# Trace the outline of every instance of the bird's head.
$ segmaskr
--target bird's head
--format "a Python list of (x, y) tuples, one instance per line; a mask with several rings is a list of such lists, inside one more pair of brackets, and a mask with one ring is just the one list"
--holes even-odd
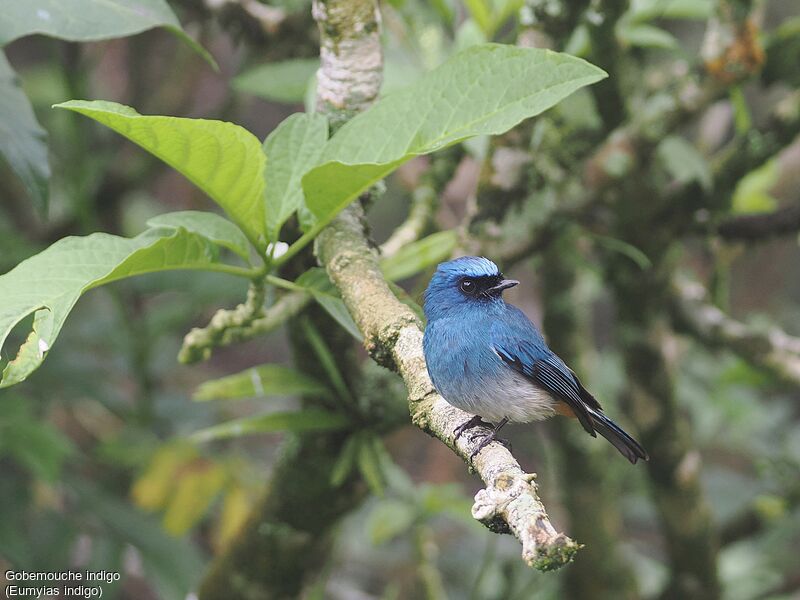
[(503, 291), (518, 284), (516, 280), (505, 279), (494, 262), (482, 257), (467, 256), (439, 264), (424, 294), (424, 312), (429, 321), (466, 308), (491, 305), (502, 301), (501, 295)]

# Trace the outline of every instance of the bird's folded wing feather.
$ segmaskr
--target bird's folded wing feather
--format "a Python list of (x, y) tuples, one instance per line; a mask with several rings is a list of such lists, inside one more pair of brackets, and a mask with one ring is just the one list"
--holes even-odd
[(569, 368), (556, 356), (551, 353), (545, 354), (526, 341), (522, 342), (495, 338), (493, 346), (496, 353), (506, 364), (558, 399), (564, 401), (572, 410), (585, 430), (593, 436), (596, 436), (590, 413), (593, 404), (600, 406), (589, 393), (585, 390)]

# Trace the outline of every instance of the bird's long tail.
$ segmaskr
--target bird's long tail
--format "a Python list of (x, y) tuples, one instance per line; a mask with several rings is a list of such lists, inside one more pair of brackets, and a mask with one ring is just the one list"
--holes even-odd
[(604, 414), (601, 412), (590, 408), (589, 413), (594, 429), (607, 440), (624, 456), (634, 465), (638, 459), (649, 460), (649, 456), (641, 445), (620, 427)]

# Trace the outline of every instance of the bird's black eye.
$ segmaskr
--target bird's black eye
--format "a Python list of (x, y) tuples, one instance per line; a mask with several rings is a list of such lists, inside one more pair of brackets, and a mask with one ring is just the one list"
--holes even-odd
[(467, 294), (473, 294), (477, 288), (476, 284), (473, 280), (466, 278), (461, 281), (460, 286), (461, 291)]

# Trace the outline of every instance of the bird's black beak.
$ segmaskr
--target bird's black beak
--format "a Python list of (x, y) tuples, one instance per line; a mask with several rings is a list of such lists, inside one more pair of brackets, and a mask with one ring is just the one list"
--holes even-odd
[(513, 287), (519, 284), (519, 281), (515, 280), (507, 279), (503, 279), (496, 285), (488, 289), (487, 292), (491, 294), (498, 294), (505, 290)]

